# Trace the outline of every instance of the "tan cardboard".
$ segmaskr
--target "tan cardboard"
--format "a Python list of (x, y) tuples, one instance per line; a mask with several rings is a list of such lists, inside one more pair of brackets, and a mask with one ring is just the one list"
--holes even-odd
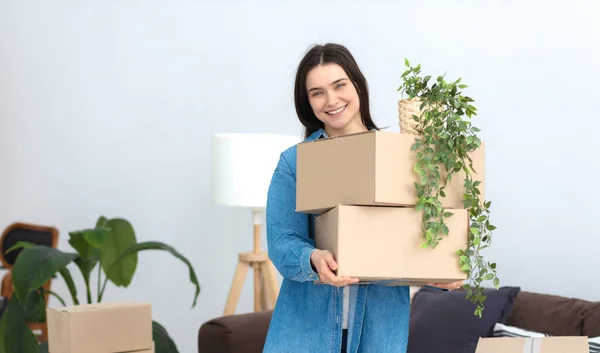
[(92, 353), (153, 352), (151, 304), (133, 301), (115, 301), (93, 304), (86, 304), (67, 307), (47, 308), (48, 340), (50, 353)]
[(119, 353), (155, 353), (155, 346), (153, 341), (152, 346), (150, 349), (146, 349), (137, 351), (121, 352), (116, 352)]
[(475, 353), (589, 353), (589, 348), (588, 337), (584, 336), (557, 336), (553, 337), (537, 337), (533, 338), (515, 337), (498, 337), (480, 338), (477, 345)]
[[(416, 152), (411, 150), (417, 136), (387, 131), (372, 131), (368, 132), (316, 140), (297, 144), (297, 169), (296, 212), (320, 214), (338, 204), (355, 205), (414, 206), (418, 200), (414, 185), (420, 179), (413, 169), (416, 162)], [(462, 197), (465, 174), (461, 172), (453, 175), (451, 181), (445, 190), (446, 197), (441, 199), (444, 208), (463, 209)], [(484, 143), (482, 146), (471, 154), (474, 168), (477, 172), (474, 179), (482, 182), (479, 186), (481, 199), (485, 199)]]
[(458, 257), (455, 253), (458, 249), (466, 250), (468, 242), (468, 211), (463, 209), (450, 209), (455, 214), (444, 221), (449, 229), (449, 235), (443, 238), (435, 249), (421, 247), (421, 213), (414, 208), (398, 207), (339, 205), (315, 218), (315, 240), (317, 248), (331, 251), (338, 263), (337, 275), (355, 277), (365, 282), (384, 281), (389, 285), (422, 285), (429, 282), (448, 283), (467, 279), (467, 274), (460, 269)]

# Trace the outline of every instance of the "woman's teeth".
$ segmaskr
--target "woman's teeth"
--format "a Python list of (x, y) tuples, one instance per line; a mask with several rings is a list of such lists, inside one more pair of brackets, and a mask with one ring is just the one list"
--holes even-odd
[(327, 113), (331, 115), (335, 115), (338, 114), (344, 110), (346, 106), (342, 107), (336, 110), (327, 112)]

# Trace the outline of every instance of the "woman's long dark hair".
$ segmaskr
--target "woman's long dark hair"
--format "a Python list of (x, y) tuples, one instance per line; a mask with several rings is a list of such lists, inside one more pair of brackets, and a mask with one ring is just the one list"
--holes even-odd
[(305, 138), (309, 136), (324, 125), (315, 115), (309, 103), (306, 84), (306, 78), (309, 71), (320, 64), (334, 63), (340, 65), (344, 70), (355, 87), (358, 93), (360, 105), (360, 112), (362, 123), (370, 130), (378, 128), (373, 121), (370, 114), (368, 86), (366, 80), (351, 53), (343, 45), (332, 43), (328, 43), (323, 45), (315, 45), (305, 54), (298, 67), (295, 80), (294, 97), (296, 113), (300, 121), (305, 128)]

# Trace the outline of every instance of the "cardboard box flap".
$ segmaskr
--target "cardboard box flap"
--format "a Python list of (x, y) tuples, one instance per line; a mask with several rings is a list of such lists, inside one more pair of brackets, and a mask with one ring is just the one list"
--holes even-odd
[(588, 337), (584, 336), (556, 336), (554, 337), (500, 337), (480, 338), (476, 349), (475, 353), (589, 353), (589, 348)]
[(112, 352), (113, 353), (155, 353), (155, 344), (153, 340), (151, 348), (145, 349), (147, 348), (142, 349), (130, 350), (126, 351)]
[(85, 304), (63, 307), (53, 307), (52, 310), (60, 312), (72, 313), (85, 312), (104, 310), (108, 309), (121, 308), (129, 308), (139, 306), (146, 306), (150, 304), (148, 303), (129, 300), (120, 300), (122, 301), (103, 302), (101, 303)]

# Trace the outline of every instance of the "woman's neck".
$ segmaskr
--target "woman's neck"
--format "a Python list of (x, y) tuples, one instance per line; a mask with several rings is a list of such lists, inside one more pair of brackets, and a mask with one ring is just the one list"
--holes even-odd
[(340, 129), (333, 129), (333, 128), (329, 126), (325, 126), (325, 130), (328, 136), (331, 137), (337, 137), (352, 134), (364, 132), (368, 131), (368, 128), (360, 122), (358, 123), (360, 124), (349, 125), (344, 127)]

